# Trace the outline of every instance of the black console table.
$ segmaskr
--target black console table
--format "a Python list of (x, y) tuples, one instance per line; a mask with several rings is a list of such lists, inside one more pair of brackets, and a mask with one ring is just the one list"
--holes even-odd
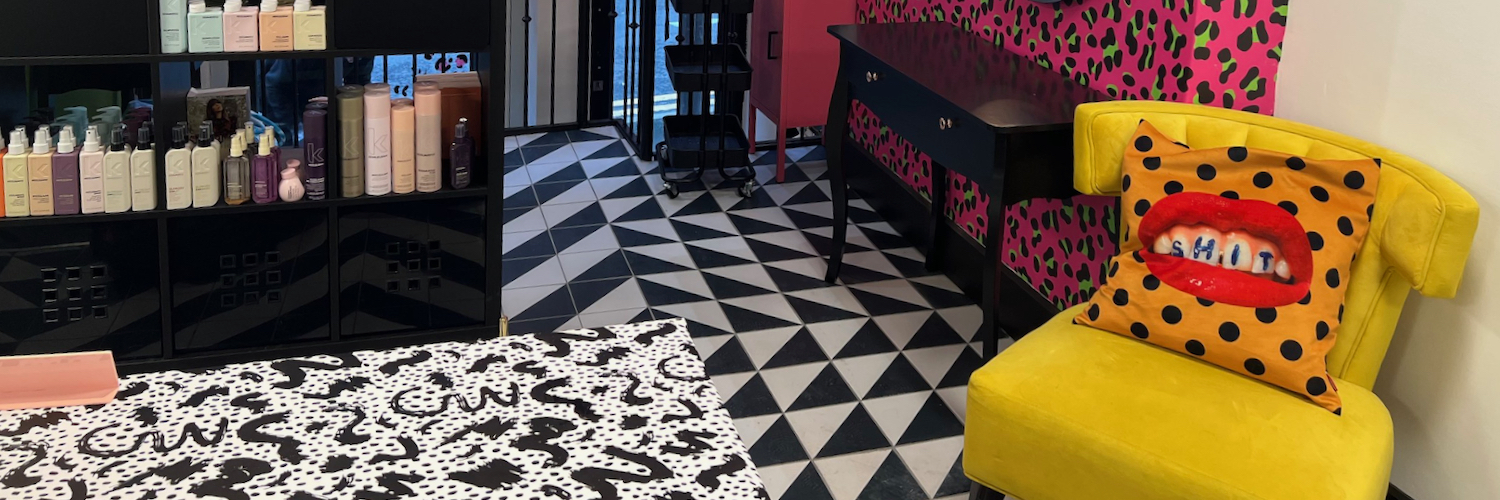
[[(973, 179), (992, 199), (988, 209), (980, 298), (986, 324), (986, 356), (994, 355), (999, 334), (1018, 338), (1056, 313), (1056, 308), (1000, 262), (1006, 205), (1036, 197), (1072, 197), (1072, 126), (1075, 108), (1082, 103), (1109, 99), (1058, 73), (951, 24), (938, 22), (830, 26), (829, 32), (841, 41), (840, 62), (825, 136), (834, 203), (834, 243), (827, 279), (831, 283), (839, 277), (847, 232), (848, 195), (844, 156), (850, 102), (856, 98), (879, 116), (884, 124), (933, 159), (931, 231), (941, 231), (946, 223), (942, 204), (947, 198), (949, 170)], [(937, 271), (950, 251), (943, 237), (933, 234), (927, 253), (927, 268)], [(973, 273), (973, 269), (948, 271)]]

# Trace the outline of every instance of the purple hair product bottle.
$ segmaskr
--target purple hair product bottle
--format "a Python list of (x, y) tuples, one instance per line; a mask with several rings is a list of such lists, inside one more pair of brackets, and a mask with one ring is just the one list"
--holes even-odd
[(326, 185), (326, 158), (327, 138), (326, 125), (327, 111), (320, 109), (308, 109), (304, 114), (304, 167), (306, 200), (324, 200), (327, 194)]
[(71, 126), (63, 126), (60, 131), (60, 140), (52, 160), (52, 174), (54, 214), (59, 215), (71, 215), (80, 213), (80, 199), (79, 170), (80, 152), (77, 148), (76, 140)]
[(468, 132), (468, 119), (462, 117), (456, 126), (454, 141), (450, 148), (450, 181), (454, 189), (462, 189), (468, 187), (471, 181), (473, 154), (473, 143)]

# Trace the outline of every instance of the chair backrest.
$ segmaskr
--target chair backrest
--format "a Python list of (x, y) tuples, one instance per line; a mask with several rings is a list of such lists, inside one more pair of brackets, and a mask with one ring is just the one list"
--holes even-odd
[(1452, 298), (1457, 292), (1478, 222), (1479, 205), (1471, 195), (1446, 176), (1412, 158), (1348, 136), (1268, 116), (1197, 105), (1142, 101), (1092, 103), (1078, 107), (1075, 125), (1075, 189), (1085, 194), (1120, 196), (1123, 152), (1142, 118), (1166, 134), (1194, 149), (1245, 146), (1328, 160), (1380, 158), (1383, 164), (1371, 229), (1354, 262), (1345, 304), (1345, 316), (1335, 348), (1327, 355), (1330, 374), (1366, 388), (1373, 387), (1410, 288), (1430, 297)]

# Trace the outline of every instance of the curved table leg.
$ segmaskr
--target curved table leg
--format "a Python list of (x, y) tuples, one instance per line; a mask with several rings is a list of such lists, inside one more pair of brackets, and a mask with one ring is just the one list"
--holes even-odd
[(840, 273), (847, 239), (848, 209), (848, 196), (843, 157), (843, 150), (848, 131), (847, 123), (850, 105), (849, 84), (845, 65), (841, 61), (831, 100), (828, 118), (825, 126), (824, 139), (828, 177), (830, 182), (833, 205), (833, 244), (826, 281), (831, 284), (836, 282)]

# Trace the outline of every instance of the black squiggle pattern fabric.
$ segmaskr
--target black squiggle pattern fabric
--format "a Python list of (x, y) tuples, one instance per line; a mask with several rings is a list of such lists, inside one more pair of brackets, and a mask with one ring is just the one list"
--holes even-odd
[(650, 499), (685, 500), (708, 499), (743, 500), (768, 498), (757, 471), (696, 356), (683, 320), (469, 343), (450, 343), (238, 365), (215, 369), (134, 375), (122, 380), (122, 396), (106, 406), (0, 412), (0, 499), (47, 500), (94, 498), (151, 499), (379, 499), (386, 500), (484, 498), (563, 500)]

